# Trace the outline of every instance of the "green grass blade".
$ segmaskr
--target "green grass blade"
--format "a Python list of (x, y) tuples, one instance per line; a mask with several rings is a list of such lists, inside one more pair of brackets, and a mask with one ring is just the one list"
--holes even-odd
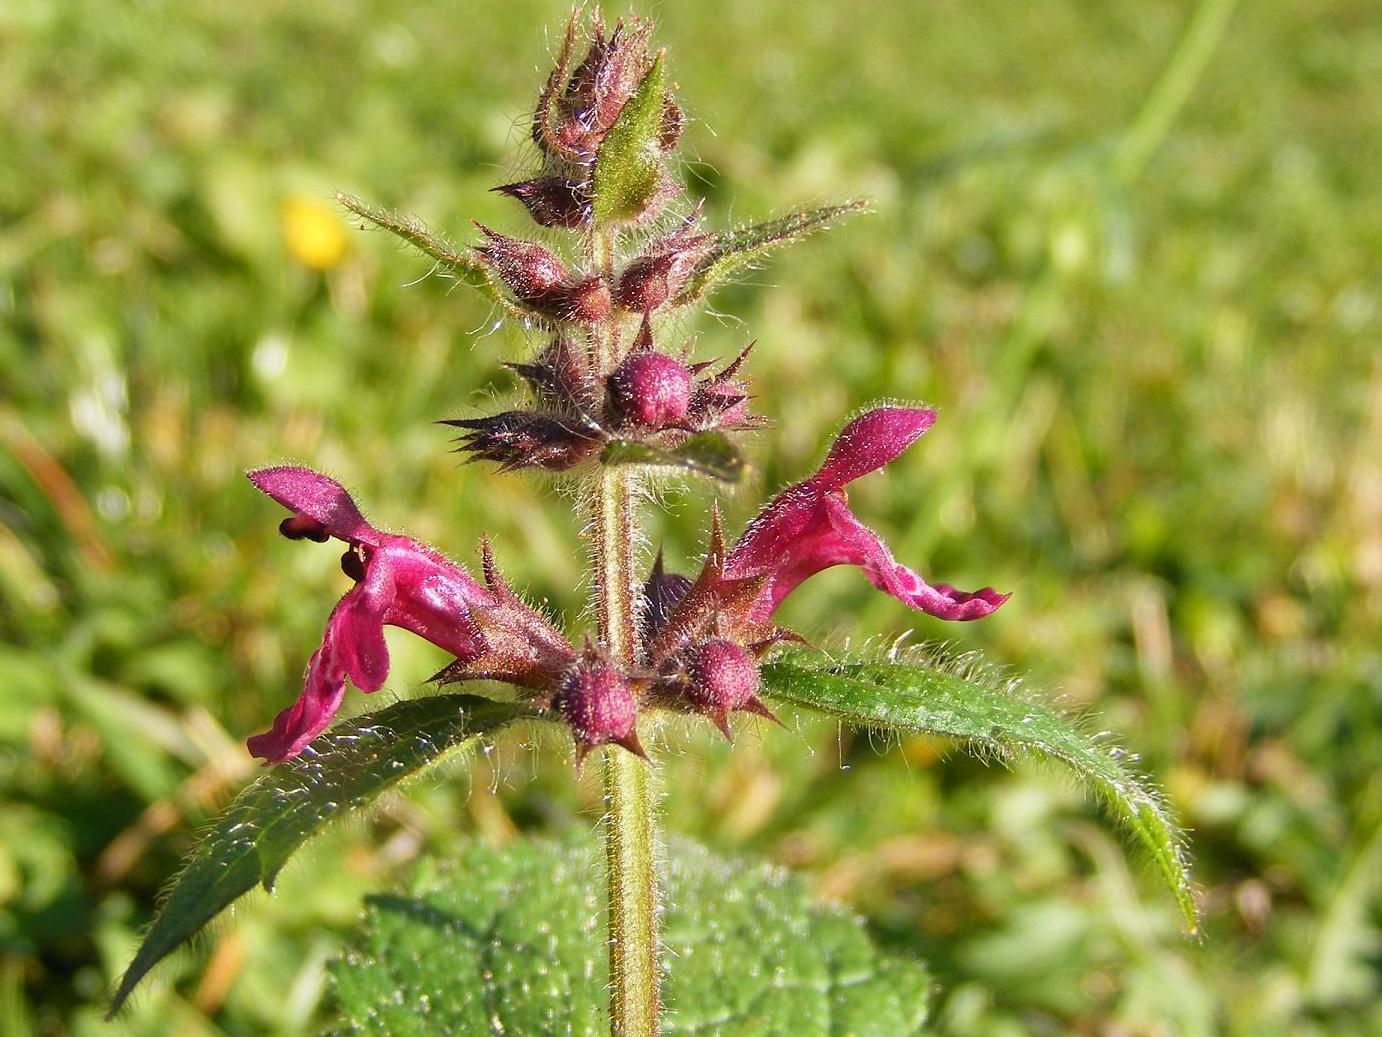
[(378, 228), (388, 231), (432, 259), (463, 282), (477, 289), (512, 315), (521, 318), (532, 318), (532, 314), (518, 306), (508, 296), (489, 266), (468, 250), (458, 249), (445, 238), (432, 232), (419, 217), (369, 205), (353, 196), (337, 191), (336, 200), (353, 214)]
[(113, 1016), (151, 968), (257, 883), (270, 890), (276, 875), (296, 850), (333, 820), (369, 805), (385, 790), (432, 763), (457, 746), (529, 714), (525, 707), (466, 695), (438, 695), (400, 702), (382, 710), (344, 721), (313, 741), (297, 759), (268, 769), (236, 798), (203, 836), (168, 889), (146, 937), (121, 980), (109, 1010)]
[(772, 251), (826, 228), (844, 217), (868, 209), (869, 203), (863, 200), (852, 200), (836, 205), (796, 212), (765, 222), (739, 228), (720, 234), (716, 245), (697, 266), (674, 300), (675, 305), (693, 303), (737, 273), (759, 261)]
[(1160, 797), (1121, 761), (1119, 754), (1072, 720), (1025, 694), (1016, 681), (1003, 678), (969, 658), (944, 663), (919, 652), (901, 654), (894, 660), (864, 661), (817, 652), (797, 652), (764, 665), (762, 673), (764, 692), (777, 700), (825, 712), (858, 725), (958, 739), (987, 756), (1008, 758), (1026, 753), (1063, 763), (1097, 794), (1145, 848), (1176, 899), (1191, 933), (1197, 930), (1197, 913), (1180, 835)]

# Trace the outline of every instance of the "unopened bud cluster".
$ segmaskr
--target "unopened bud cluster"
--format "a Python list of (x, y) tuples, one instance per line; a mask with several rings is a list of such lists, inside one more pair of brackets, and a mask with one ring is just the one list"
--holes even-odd
[[(474, 459), (496, 462), (504, 469), (537, 468), (560, 472), (592, 460), (611, 441), (633, 442), (671, 450), (694, 433), (752, 428), (747, 386), (737, 379), (738, 361), (717, 372), (656, 348), (652, 316), (685, 303), (681, 293), (715, 248), (717, 235), (698, 232), (699, 206), (636, 254), (595, 263), (585, 247), (596, 233), (594, 205), (602, 144), (614, 133), (626, 106), (645, 103), (654, 67), (662, 60), (648, 49), (649, 23), (629, 18), (607, 32), (597, 20), (590, 27), (584, 56), (577, 59), (578, 25), (574, 21), (534, 111), (532, 137), (542, 161), (541, 175), (495, 189), (519, 202), (541, 227), (578, 232), (568, 259), (544, 245), (511, 237), (477, 224), (484, 239), (474, 250), (531, 324), (551, 337), (536, 361), (511, 366), (532, 392), (531, 406), (482, 417), (453, 419), (447, 423), (463, 430), (456, 448)], [(653, 102), (661, 107), (654, 143), (653, 185), (610, 229), (654, 222), (680, 190), (664, 161), (678, 141), (684, 119), (675, 101), (664, 91)]]

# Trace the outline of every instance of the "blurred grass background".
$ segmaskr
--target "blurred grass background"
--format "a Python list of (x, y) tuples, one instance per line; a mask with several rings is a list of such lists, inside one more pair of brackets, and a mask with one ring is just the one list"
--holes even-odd
[[(733, 753), (704, 733), (669, 747), (667, 825), (718, 847), (780, 860), (871, 917), (880, 937), (929, 959), (942, 987), (936, 1026), (943, 1034), (1285, 1035), (1381, 1033), (1378, 874), (1382, 869), (1382, 282), (1382, 24), (1372, 0), (1264, 0), (1238, 5), (1212, 0), (1200, 11), (1204, 65), (1166, 73), (1196, 7), (1168, 0), (839, 4), (705, 0), (651, 6), (689, 114), (686, 173), (713, 226), (861, 193), (877, 198), (877, 213), (789, 253), (686, 324), (704, 358), (759, 340), (752, 368), (774, 429), (751, 444), (757, 479), (727, 503), (732, 525), (751, 515), (761, 493), (805, 472), (846, 413), (880, 396), (931, 400), (942, 418), (921, 445), (852, 498), (906, 560), (941, 579), (1016, 591), (1009, 606), (985, 624), (917, 629), (988, 654), (1098, 712), (1166, 789), (1191, 834), (1207, 919), (1202, 943), (1178, 936), (1171, 905), (1079, 794), (1050, 771), (989, 768), (923, 741), (885, 749), (820, 722), (746, 731)], [(495, 366), (535, 345), (384, 238), (351, 229), (328, 200), (334, 188), (408, 210), (466, 241), (469, 218), (521, 230), (518, 209), (485, 191), (523, 169), (524, 121), (566, 8), (557, 0), (288, 2), (6, 0), (0, 7), (0, 839), (0, 1031), (7, 1035), (306, 1034), (330, 1014), (323, 965), (347, 937), (364, 893), (390, 883), (421, 853), (593, 821), (599, 797), (591, 774), (577, 787), (561, 745), (514, 740), (315, 843), (282, 879), (158, 973), (124, 1018), (101, 1025), (102, 1001), (192, 833), (251, 772), (241, 741), (288, 701), (342, 582), (334, 552), (277, 538), (278, 512), (241, 479), (243, 468), (290, 457), (328, 470), (356, 489), (373, 516), (467, 559), (484, 529), (514, 583), (574, 615), (580, 599), (579, 527), (551, 483), (456, 466), (435, 419), (486, 405), (512, 387)], [(851, 573), (829, 573), (792, 601), (787, 619), (817, 639), (898, 634), (918, 621)], [(710, 490), (669, 493), (670, 516), (651, 525), (678, 566), (694, 557)], [(385, 697), (416, 694), (437, 653), (403, 635)]]

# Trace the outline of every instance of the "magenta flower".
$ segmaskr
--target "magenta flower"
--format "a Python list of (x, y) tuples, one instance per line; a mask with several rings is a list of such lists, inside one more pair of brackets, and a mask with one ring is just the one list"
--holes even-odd
[(302, 693), (295, 703), (278, 714), (270, 731), (247, 739), (250, 752), (270, 764), (290, 759), (329, 724), (343, 699), (346, 677), (365, 693), (379, 690), (388, 675), (390, 661), (382, 630), (385, 624), (404, 628), (457, 656), (451, 670), (472, 677), (494, 677), (532, 688), (554, 683), (575, 658), (575, 651), (547, 621), (517, 600), (491, 573), (487, 557), (487, 587), (430, 547), (408, 537), (380, 532), (363, 518), (348, 492), (332, 479), (303, 467), (261, 468), (248, 474), (256, 487), (294, 513), (279, 528), (290, 539), (334, 537), (348, 544), (341, 566), (356, 582), (331, 612), (320, 646), (307, 665)]
[(945, 584), (930, 585), (918, 574), (895, 560), (885, 543), (850, 512), (843, 486), (892, 462), (933, 424), (936, 412), (928, 408), (880, 407), (854, 420), (839, 435), (819, 470), (810, 478), (779, 493), (750, 524), (724, 562), (723, 581), (763, 580), (747, 617), (750, 622), (765, 624), (784, 598), (809, 577), (838, 564), (859, 566), (872, 584), (911, 607), (945, 620), (976, 620), (992, 613), (1009, 597), (988, 587), (968, 594)]
[(777, 642), (801, 638), (771, 621), (781, 601), (809, 577), (838, 564), (858, 566), (873, 584), (909, 606), (946, 620), (974, 620), (991, 614), (1009, 597), (988, 587), (969, 594), (944, 584), (932, 585), (895, 559), (881, 539), (850, 512), (843, 486), (890, 463), (931, 426), (936, 414), (927, 408), (881, 407), (847, 424), (814, 476), (781, 492), (764, 507), (732, 549), (726, 549), (716, 512), (704, 567), (697, 581), (663, 572), (660, 555), (644, 590), (644, 657), (653, 674), (652, 689), (657, 701), (703, 713), (728, 735), (727, 718), (731, 712), (748, 711), (773, 717), (757, 698), (757, 660)]

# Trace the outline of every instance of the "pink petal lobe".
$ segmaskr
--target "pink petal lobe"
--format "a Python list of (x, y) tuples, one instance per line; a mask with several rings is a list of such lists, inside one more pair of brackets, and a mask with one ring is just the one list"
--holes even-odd
[(392, 568), (376, 555), (368, 566), (365, 580), (354, 587), (343, 597), (329, 619), (322, 649), (330, 653), (336, 666), (362, 691), (368, 693), (378, 690), (387, 678), (389, 667), (389, 657), (383, 631), (395, 592)]
[(821, 467), (808, 482), (822, 490), (833, 490), (885, 466), (896, 458), (932, 426), (936, 416), (935, 411), (927, 408), (881, 407), (873, 410), (850, 422), (837, 437)]
[(310, 741), (323, 731), (333, 718), (342, 700), (345, 686), (344, 675), (338, 672), (326, 657), (325, 649), (319, 649), (311, 658), (305, 675), (303, 692), (295, 703), (278, 714), (270, 731), (250, 737), (246, 743), (251, 755), (265, 759), (265, 765), (280, 763), (297, 756)]
[(295, 756), (331, 722), (342, 700), (347, 676), (363, 691), (372, 692), (382, 685), (388, 674), (389, 658), (383, 635), (383, 609), (386, 605), (377, 593), (371, 594), (367, 582), (352, 588), (338, 603), (328, 620), (320, 648), (313, 654), (306, 671), (303, 690), (295, 703), (278, 714), (270, 731), (250, 738), (246, 742), (252, 755), (263, 758), (269, 764), (281, 762)]
[(947, 621), (969, 621), (989, 616), (1010, 597), (987, 587), (975, 592), (961, 592), (946, 584), (931, 585), (910, 568), (896, 562), (887, 546), (873, 531), (861, 524), (839, 498), (828, 498), (825, 503), (830, 512), (831, 544), (840, 563), (858, 565), (872, 584), (910, 607)]
[(896, 561), (883, 541), (851, 514), (842, 489), (843, 485), (890, 462), (928, 429), (935, 419), (934, 411), (924, 408), (878, 407), (849, 424), (840, 434), (820, 469), (811, 479), (788, 488), (768, 503), (727, 557), (722, 577), (728, 581), (767, 577), (750, 617), (754, 622), (767, 622), (782, 600), (811, 576), (839, 564), (860, 567), (872, 584), (909, 606), (945, 620), (971, 620), (988, 616), (1008, 598), (988, 587), (969, 594), (944, 584), (930, 585), (920, 575)]
[(292, 466), (275, 466), (249, 471), (248, 478), (259, 490), (292, 512), (306, 516), (322, 526), (333, 536), (352, 543), (377, 544), (382, 535), (366, 522), (348, 492), (338, 483), (326, 476), (304, 467)]

